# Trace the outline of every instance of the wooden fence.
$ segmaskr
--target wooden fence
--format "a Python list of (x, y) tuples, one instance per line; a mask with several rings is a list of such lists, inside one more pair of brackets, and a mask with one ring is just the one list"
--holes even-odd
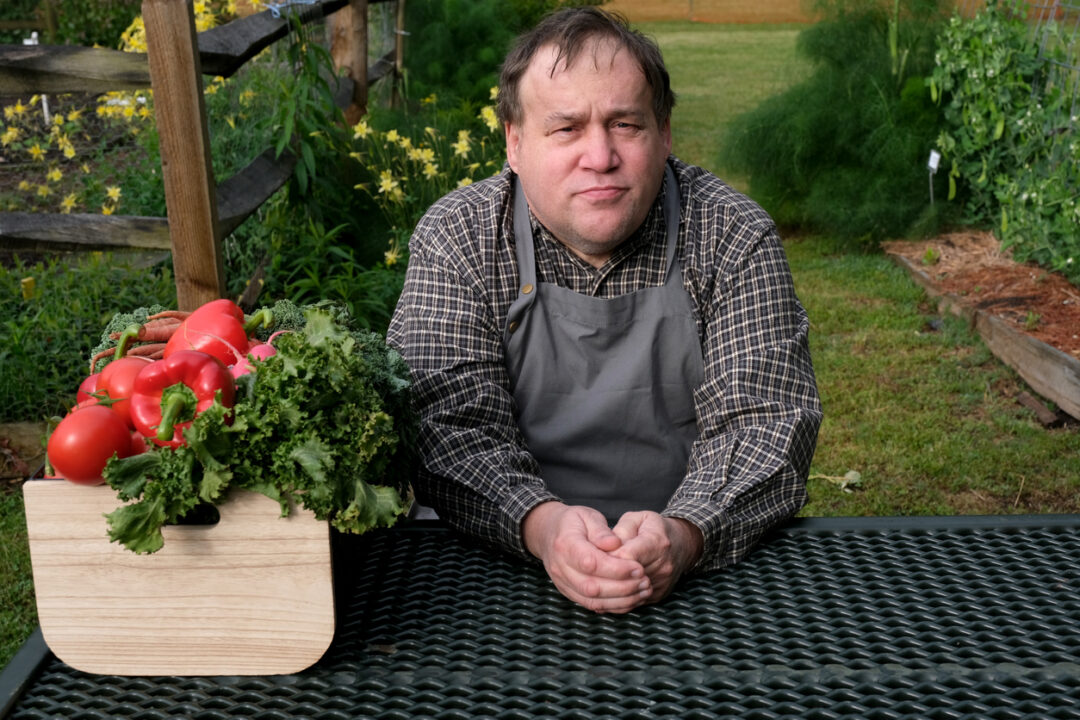
[(217, 184), (213, 177), (201, 75), (229, 77), (265, 48), (288, 35), (290, 12), (305, 24), (327, 18), (331, 28), (331, 53), (339, 72), (338, 97), (348, 119), (354, 120), (366, 111), (369, 85), (384, 77), (400, 74), (404, 0), (398, 0), (396, 47), (371, 65), (368, 61), (368, 6), (388, 0), (323, 0), (290, 6), (282, 13), (266, 10), (196, 34), (192, 0), (143, 0), (142, 9), (148, 52), (143, 54), (88, 47), (0, 45), (0, 95), (88, 93), (152, 88), (168, 218), (84, 214), (0, 213), (0, 244), (9, 249), (38, 251), (140, 249), (172, 251), (179, 309), (189, 310), (226, 293), (221, 241), (279, 189), (293, 172), (297, 159), (287, 152), (277, 157), (271, 147), (235, 175)]

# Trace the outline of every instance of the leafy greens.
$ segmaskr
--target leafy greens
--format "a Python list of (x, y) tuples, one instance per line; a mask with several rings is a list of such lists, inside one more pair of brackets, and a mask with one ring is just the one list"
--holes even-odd
[(413, 470), (416, 422), (409, 398), (409, 371), (402, 358), (375, 333), (345, 328), (323, 308), (306, 309), (302, 329), (280, 335), (275, 341), (277, 355), (254, 363), (256, 371), (239, 379), (235, 407), (230, 411), (218, 403), (196, 417), (184, 434), (188, 445), (172, 450), (160, 448), (128, 458), (110, 460), (103, 475), (122, 501), (134, 501), (108, 514), (109, 538), (140, 554), (153, 552), (163, 547), (162, 526), (177, 522), (201, 504), (221, 502), (229, 489), (254, 490), (280, 502), (283, 517), (296, 502), (342, 532), (359, 533), (392, 523), (407, 510), (408, 480)]

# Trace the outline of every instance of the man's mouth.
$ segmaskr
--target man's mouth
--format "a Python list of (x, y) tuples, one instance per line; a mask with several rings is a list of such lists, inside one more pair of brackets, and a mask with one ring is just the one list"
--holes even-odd
[(591, 202), (605, 202), (614, 200), (619, 198), (626, 192), (626, 188), (615, 186), (594, 186), (578, 192), (579, 196)]

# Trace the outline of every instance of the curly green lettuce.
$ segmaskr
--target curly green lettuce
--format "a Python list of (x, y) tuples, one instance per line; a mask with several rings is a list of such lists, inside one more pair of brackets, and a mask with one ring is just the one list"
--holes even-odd
[(393, 524), (407, 509), (408, 485), (415, 463), (416, 420), (409, 399), (409, 372), (403, 360), (375, 333), (348, 330), (322, 308), (307, 308), (303, 328), (276, 338), (277, 355), (255, 363), (256, 371), (238, 381), (236, 406), (230, 412), (218, 404), (196, 417), (184, 434), (187, 444), (175, 450), (155, 449), (134, 457), (109, 461), (104, 477), (122, 500), (133, 501), (107, 515), (110, 539), (138, 553), (154, 552), (164, 544), (160, 528), (179, 521), (200, 504), (221, 502), (229, 488), (257, 491), (279, 502), (284, 516), (292, 504), (304, 507), (342, 532), (358, 533)]

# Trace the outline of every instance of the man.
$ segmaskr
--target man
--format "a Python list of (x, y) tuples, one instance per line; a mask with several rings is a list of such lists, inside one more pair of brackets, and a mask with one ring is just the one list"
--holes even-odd
[(822, 417), (807, 345), (808, 320), (796, 297), (776, 228), (764, 211), (705, 171), (670, 157), (672, 93), (659, 49), (618, 17), (590, 7), (557, 11), (520, 39), (501, 70), (498, 112), (505, 131), (508, 167), (500, 175), (451, 193), (432, 207), (414, 231), (405, 287), (387, 337), (411, 366), (421, 429), (422, 468), (415, 483), (417, 495), (453, 527), (527, 557), (536, 556), (564, 596), (597, 612), (625, 612), (665, 597), (685, 572), (726, 566), (741, 559), (768, 528), (794, 514), (805, 501), (805, 481)]

